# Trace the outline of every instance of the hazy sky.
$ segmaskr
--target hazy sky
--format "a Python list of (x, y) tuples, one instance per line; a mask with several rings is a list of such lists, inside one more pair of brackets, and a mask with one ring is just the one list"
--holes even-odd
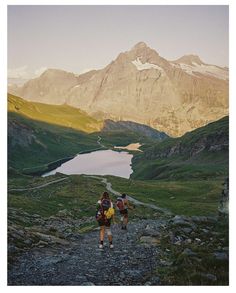
[(196, 54), (207, 63), (223, 66), (228, 66), (228, 6), (182, 6), (177, 6), (8, 6), (8, 66), (10, 74), (25, 77), (39, 73), (46, 68), (58, 68), (78, 73), (91, 69), (101, 68), (115, 59), (120, 52), (129, 50), (135, 44), (140, 41), (146, 42), (150, 47), (155, 49), (161, 56), (169, 60), (174, 60), (186, 54)]

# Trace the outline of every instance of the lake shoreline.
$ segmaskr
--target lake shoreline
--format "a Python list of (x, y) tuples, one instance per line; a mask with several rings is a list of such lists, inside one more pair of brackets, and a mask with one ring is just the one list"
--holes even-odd
[[(125, 178), (129, 178), (133, 172), (132, 165), (132, 161), (133, 155), (126, 151), (115, 151), (115, 150), (99, 148), (99, 149), (81, 152), (72, 158), (71, 159), (67, 158), (57, 162), (49, 165), (47, 169), (48, 171), (40, 172), (42, 177), (54, 175), (57, 173), (61, 173), (67, 175), (85, 174), (86, 175), (108, 175), (119, 176)], [(39, 174), (39, 172), (36, 173)]]
[[(103, 150), (111, 150), (119, 153), (124, 151), (128, 153), (128, 154), (132, 154), (134, 157), (134, 153), (141, 150), (136, 149), (132, 149), (126, 148), (130, 145), (126, 146), (122, 147), (123, 146), (116, 147), (118, 146), (113, 146), (113, 148), (107, 148), (103, 145), (102, 145), (98, 148), (91, 149), (89, 150), (85, 150), (78, 153), (74, 155), (67, 157), (62, 158), (44, 165), (42, 168), (39, 167), (31, 168), (32, 171), (26, 172), (23, 171), (23, 174), (31, 176), (42, 176), (56, 169), (62, 165), (63, 164), (73, 159), (77, 156), (83, 154), (87, 154), (98, 151)], [(33, 169), (37, 169), (38, 168), (38, 170), (37, 171), (33, 171)], [(131, 165), (132, 167), (132, 162), (133, 158), (132, 156)], [(137, 146), (140, 147), (141, 145)], [(130, 144), (133, 145), (135, 144)]]
[[(41, 169), (40, 170), (40, 166), (39, 168), (38, 166), (39, 170), (30, 172), (24, 172), (23, 170), (23, 174), (31, 176), (41, 176), (59, 167), (63, 164), (73, 159), (78, 155), (81, 154), (85, 154), (105, 149), (104, 147), (102, 147), (98, 148), (89, 150), (85, 150), (78, 153), (72, 156), (62, 158), (57, 160), (53, 162), (51, 162), (47, 164), (46, 163), (43, 170), (43, 165)], [(37, 168), (36, 166), (35, 168)], [(31, 169), (33, 169), (32, 167)]]

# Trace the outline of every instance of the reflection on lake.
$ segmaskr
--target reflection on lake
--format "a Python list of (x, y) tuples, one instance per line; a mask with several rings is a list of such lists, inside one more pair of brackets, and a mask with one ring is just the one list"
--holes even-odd
[(69, 175), (74, 174), (100, 175), (112, 175), (121, 177), (128, 178), (133, 171), (131, 167), (131, 159), (134, 156), (126, 152), (117, 152), (110, 150), (100, 150), (102, 151), (97, 151), (85, 154), (80, 154), (71, 160), (64, 163), (59, 167), (51, 171), (44, 174), (42, 177), (52, 175), (58, 172)]

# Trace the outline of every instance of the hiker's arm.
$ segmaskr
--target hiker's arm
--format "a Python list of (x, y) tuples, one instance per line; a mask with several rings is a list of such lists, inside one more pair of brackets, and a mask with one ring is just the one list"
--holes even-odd
[(136, 207), (132, 204), (130, 204), (130, 203), (127, 199), (127, 205), (129, 209), (134, 209)]
[(112, 220), (114, 224), (117, 224), (117, 220), (115, 216), (116, 215), (112, 215)]

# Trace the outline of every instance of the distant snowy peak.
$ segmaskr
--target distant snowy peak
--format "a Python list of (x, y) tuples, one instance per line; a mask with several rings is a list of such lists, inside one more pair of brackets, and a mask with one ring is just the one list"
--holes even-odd
[(212, 77), (224, 80), (228, 80), (229, 76), (229, 74), (228, 69), (219, 67), (218, 66), (205, 64), (204, 63), (200, 64), (195, 62), (192, 62), (192, 65), (191, 65), (184, 63), (171, 63), (172, 66), (178, 68), (182, 69), (184, 71), (188, 74), (197, 77), (199, 77), (199, 74), (207, 75)]
[(132, 61), (132, 65), (133, 63), (139, 71), (144, 70), (152, 69), (152, 68), (156, 69), (160, 71), (163, 71), (163, 69), (157, 65), (155, 64), (149, 63), (145, 62), (147, 63), (142, 63), (140, 59), (141, 58), (137, 58), (137, 59)]
[(173, 62), (176, 63), (180, 64), (181, 63), (189, 65), (193, 65), (193, 63), (195, 63), (199, 65), (204, 64), (205, 64), (200, 58), (198, 55), (185, 55), (175, 61)]

